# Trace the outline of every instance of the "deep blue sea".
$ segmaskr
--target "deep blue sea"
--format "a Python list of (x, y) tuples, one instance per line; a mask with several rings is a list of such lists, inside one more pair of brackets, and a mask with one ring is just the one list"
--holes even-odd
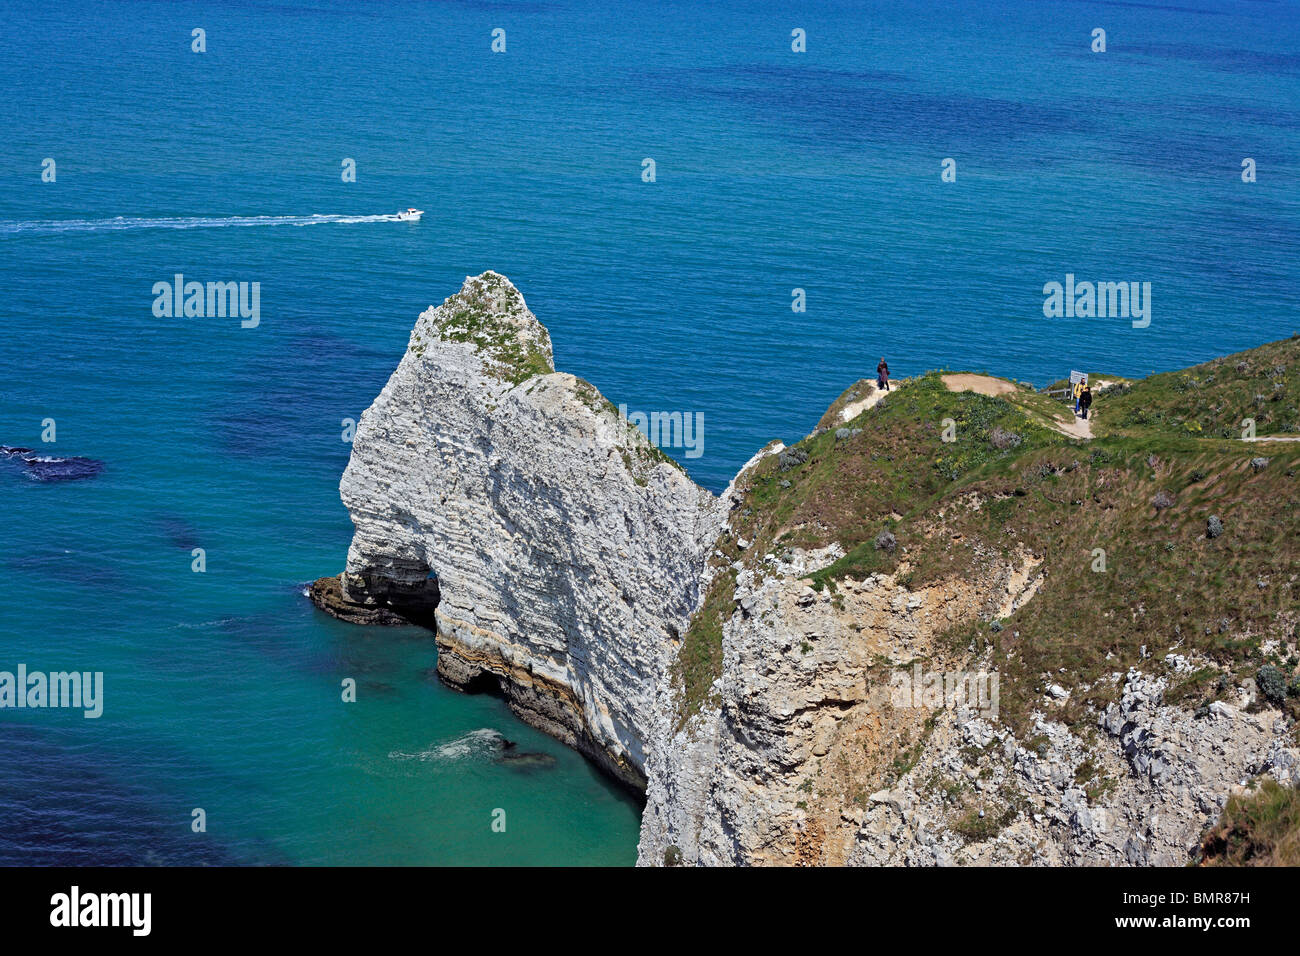
[[(1141, 3), (896, 0), (889, 3), (637, 2), (594, 0), (191, 3), (64, 0), (5, 5), (0, 25), (0, 443), (104, 462), (95, 478), (39, 482), (19, 460), (0, 461), (0, 669), (104, 671), (104, 713), (0, 710), (0, 863), (631, 864), (640, 807), (575, 753), (517, 722), (499, 700), (450, 692), (432, 677), (436, 649), (424, 631), (356, 628), (323, 617), (302, 598), (303, 583), (341, 569), (352, 529), (336, 488), (349, 453), (342, 422), (360, 415), (397, 365), (416, 315), (489, 267), (510, 276), (552, 335), (557, 367), (585, 377), (629, 410), (701, 413), (705, 453), (683, 463), (715, 491), (768, 439), (802, 437), (844, 387), (887, 357), (896, 377), (938, 367), (983, 370), (1043, 383), (1078, 369), (1136, 375), (1188, 365), (1300, 329), (1300, 4), (1283, 0), (1187, 0)], [(245, 330), (235, 318), (156, 318), (152, 287), (178, 273), (195, 280), (260, 282), (261, 325)], [(1043, 285), (1066, 277), (1152, 283), (1152, 320), (1043, 318)], [(485, 730), (554, 756), (555, 765), (521, 773), (491, 760)], [(413, 204), (427, 211), (418, 224), (371, 219)], [(356, 704), (339, 699), (344, 678), (358, 681)], [(1106, 53), (1091, 52), (1093, 28), (1106, 30)], [(1257, 182), (1242, 182), (1242, 159), (1256, 160)], [(793, 29), (806, 30), (807, 52), (791, 51)], [(943, 159), (956, 160), (957, 182), (941, 181)], [(193, 809), (206, 811), (206, 833), (191, 832)], [(506, 52), (491, 52), (493, 29), (506, 30)], [(191, 571), (193, 548), (205, 549), (206, 572)], [(206, 53), (191, 50), (193, 29), (205, 30)], [(791, 310), (793, 289), (805, 290), (806, 312)]]

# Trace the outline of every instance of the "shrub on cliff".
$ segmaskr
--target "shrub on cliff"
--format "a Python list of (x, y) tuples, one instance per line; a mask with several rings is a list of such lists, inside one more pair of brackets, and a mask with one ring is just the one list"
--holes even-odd
[(1273, 665), (1265, 665), (1260, 668), (1256, 678), (1256, 683), (1262, 696), (1268, 701), (1279, 707), (1284, 705), (1287, 694), (1286, 680), (1281, 670)]
[(783, 450), (779, 455), (779, 462), (780, 470), (784, 472), (796, 467), (806, 462), (808, 458), (807, 452), (803, 449), (798, 447)]
[(991, 429), (989, 439), (991, 444), (1000, 451), (1018, 446), (1022, 440), (1021, 436), (1014, 432), (1004, 429), (1000, 426), (995, 426)]
[(1177, 502), (1172, 494), (1166, 490), (1161, 489), (1151, 499), (1152, 506), (1158, 511), (1172, 507)]

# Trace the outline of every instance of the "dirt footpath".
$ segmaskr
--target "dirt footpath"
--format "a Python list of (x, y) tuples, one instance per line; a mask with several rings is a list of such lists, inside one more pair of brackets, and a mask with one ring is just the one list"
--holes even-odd
[[(1013, 383), (995, 377), (969, 373), (942, 375), (942, 380), (948, 389), (955, 392), (970, 391), (989, 396), (999, 396), (1014, 393), (1018, 390)], [(1090, 419), (1086, 420), (1075, 417), (1068, 421), (1053, 418), (1049, 419), (1025, 409), (1025, 411), (1044, 424), (1061, 433), (1073, 438), (1088, 440), (1093, 437)]]

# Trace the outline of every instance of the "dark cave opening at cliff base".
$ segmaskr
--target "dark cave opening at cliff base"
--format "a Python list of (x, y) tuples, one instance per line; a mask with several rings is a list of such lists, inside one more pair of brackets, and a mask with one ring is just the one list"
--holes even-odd
[(391, 572), (383, 574), (363, 574), (364, 592), (378, 604), (385, 606), (398, 616), (411, 624), (436, 632), (436, 620), (435, 613), (441, 599), (440, 584), (437, 572), (422, 562), (409, 568), (400, 580), (392, 578)]
[(441, 600), (440, 585), (437, 574), (423, 564), (410, 564), (401, 580), (394, 579), (391, 569), (368, 567), (358, 572), (346, 570), (338, 575), (317, 579), (308, 590), (308, 595), (314, 604), (327, 614), (353, 624), (388, 626), (410, 624), (436, 632), (436, 610)]
[(508, 701), (508, 697), (502, 688), (500, 678), (487, 671), (479, 671), (461, 683), (452, 683), (439, 673), (439, 677), (447, 686), (464, 693), (474, 695), (486, 694)]

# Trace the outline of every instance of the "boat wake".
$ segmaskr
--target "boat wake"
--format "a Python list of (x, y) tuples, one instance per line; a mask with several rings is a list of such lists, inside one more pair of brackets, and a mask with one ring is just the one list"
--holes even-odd
[(363, 215), (317, 214), (305, 216), (173, 217), (169, 218), (119, 217), (95, 220), (76, 219), (60, 220), (0, 221), (0, 235), (46, 234), (108, 232), (148, 229), (192, 229), (265, 226), (307, 226), (332, 223), (349, 224), (403, 221), (399, 214)]

